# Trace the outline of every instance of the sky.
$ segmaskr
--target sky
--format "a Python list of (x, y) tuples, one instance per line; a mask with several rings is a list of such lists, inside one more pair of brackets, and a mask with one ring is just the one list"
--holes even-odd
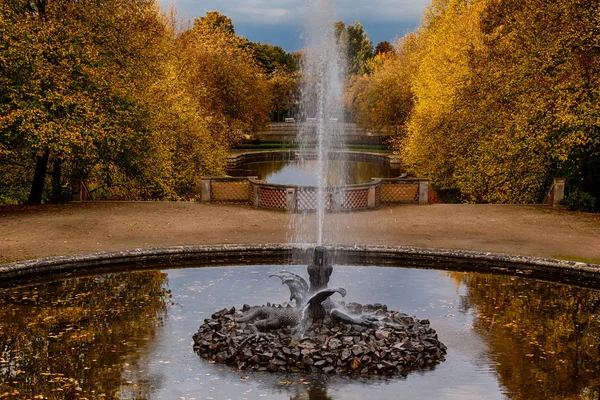
[[(172, 2), (180, 13), (191, 19), (204, 15), (206, 12), (215, 10), (232, 18), (237, 34), (244, 36), (250, 40), (282, 46), (286, 51), (297, 51), (303, 47), (302, 30), (306, 7), (306, 0), (160, 0), (163, 7)], [(385, 40), (391, 42), (418, 27), (424, 9), (431, 0), (336, 0), (337, 20), (341, 20), (348, 24), (358, 21), (363, 25), (374, 45)]]

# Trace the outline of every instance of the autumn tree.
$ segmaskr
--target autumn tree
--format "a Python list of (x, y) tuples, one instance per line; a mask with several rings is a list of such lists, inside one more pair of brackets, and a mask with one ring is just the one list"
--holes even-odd
[(481, 0), (473, 2), (444, 0), (432, 2), (419, 35), (419, 65), (414, 78), (415, 110), (408, 124), (408, 139), (402, 149), (405, 160), (417, 174), (430, 177), (441, 189), (459, 189), (463, 200), (477, 202), (538, 202), (542, 200), (552, 176), (563, 175), (569, 177), (572, 186), (591, 187), (593, 180), (588, 168), (597, 160), (600, 143), (597, 123), (599, 58), (592, 37), (597, 37), (600, 27), (595, 9), (589, 2), (573, 1), (550, 3), (536, 0), (518, 1), (501, 1)]
[(95, 197), (127, 199), (192, 199), (198, 192), (198, 180), (202, 175), (223, 173), (228, 149), (246, 132), (264, 127), (269, 121), (271, 92), (264, 72), (257, 64), (246, 40), (235, 35), (231, 19), (213, 12), (197, 20), (193, 28), (175, 26), (172, 18), (161, 13), (153, 0), (107, 0), (92, 2), (0, 1), (0, 175), (0, 202), (13, 197), (23, 198), (23, 193), (12, 189), (13, 185), (21, 186), (33, 176), (29, 199), (30, 203), (39, 204), (44, 197), (47, 175), (51, 175), (55, 194), (48, 200), (57, 201), (73, 176), (84, 178)]
[(28, 203), (39, 204), (42, 200), (47, 172), (51, 164), (55, 191), (59, 191), (63, 167), (68, 166), (73, 171), (84, 170), (97, 159), (102, 158), (104, 162), (129, 174), (135, 174), (148, 142), (148, 132), (143, 126), (148, 110), (133, 97), (135, 81), (149, 78), (153, 64), (149, 60), (147, 40), (159, 28), (153, 15), (154, 9), (153, 1), (107, 0), (101, 3), (55, 2), (17, 0), (0, 2), (0, 51), (1, 55), (0, 124), (1, 163), (33, 170), (33, 178)]
[(231, 35), (235, 35), (235, 28), (232, 20), (225, 15), (221, 14), (217, 11), (207, 12), (205, 16), (195, 19), (194, 24), (195, 29), (206, 29), (214, 31), (219, 31)]
[(364, 129), (381, 130), (394, 136), (394, 140), (398, 142), (403, 140), (406, 128), (406, 124), (411, 114), (414, 103), (413, 94), (411, 86), (415, 68), (411, 57), (416, 50), (416, 39), (414, 35), (409, 35), (398, 43), (398, 53), (386, 52), (378, 54), (370, 63), (371, 74), (358, 75), (351, 78), (347, 86), (345, 102), (347, 107), (353, 111), (356, 120)]
[(185, 80), (192, 95), (210, 118), (210, 124), (219, 125), (219, 138), (230, 145), (235, 144), (243, 134), (258, 129), (264, 128), (269, 121), (270, 95), (266, 75), (255, 62), (252, 51), (245, 46), (245, 39), (229, 33), (205, 28), (201, 25), (195, 25), (193, 29), (183, 33), (178, 39), (178, 52), (181, 59), (181, 78)]
[[(148, 198), (193, 199), (200, 195), (200, 181), (202, 176), (223, 174), (225, 172), (227, 152), (246, 133), (263, 128), (268, 123), (271, 104), (271, 92), (265, 73), (257, 64), (246, 40), (235, 35), (233, 29), (214, 29), (215, 24), (206, 22), (216, 19), (213, 12), (204, 17), (196, 20), (193, 27), (181, 29), (169, 20), (165, 21), (165, 34), (162, 38), (160, 76), (139, 95), (147, 101), (152, 112), (149, 116), (149, 126), (153, 136), (152, 167), (144, 171), (145, 180), (126, 185), (136, 188), (135, 197)], [(221, 16), (217, 19), (227, 21), (227, 17)]]
[(381, 41), (383, 42), (378, 43), (375, 49), (375, 55), (377, 55), (394, 52), (394, 47), (390, 42), (386, 41)]
[(273, 120), (281, 122), (282, 118), (282, 115), (287, 115), (294, 110), (298, 103), (300, 95), (299, 91), (300, 85), (300, 75), (298, 72), (290, 73), (283, 70), (275, 70), (271, 75), (269, 79), (272, 97), (272, 104), (274, 116)]

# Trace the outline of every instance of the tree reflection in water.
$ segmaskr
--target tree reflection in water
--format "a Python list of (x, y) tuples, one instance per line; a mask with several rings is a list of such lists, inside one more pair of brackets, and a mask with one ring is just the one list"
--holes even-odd
[(449, 273), (455, 280), (466, 285), (468, 294), (462, 298), (461, 306), (464, 313), (472, 308), (477, 317), (473, 327), (488, 343), (499, 379), (511, 399), (575, 399), (596, 400), (600, 398), (600, 294), (597, 290), (508, 276), (476, 274)]
[[(0, 289), (0, 398), (94, 399), (109, 398), (152, 398), (159, 393), (151, 391), (159, 386), (142, 356), (153, 352), (149, 348), (167, 314), (171, 294), (166, 289), (166, 275), (158, 270), (74, 279), (15, 289)], [(600, 292), (596, 290), (507, 276), (465, 273), (449, 273), (455, 282), (467, 288), (461, 303), (462, 312), (475, 314), (474, 329), (487, 343), (492, 366), (508, 397), (514, 399), (568, 399), (599, 400), (600, 393)], [(329, 400), (340, 386), (334, 383), (327, 391), (324, 383), (299, 381), (293, 386), (282, 385), (276, 378), (278, 389), (271, 386), (263, 388), (267, 393), (275, 393), (294, 399)]]
[(144, 345), (153, 339), (157, 328), (166, 317), (169, 292), (164, 286), (166, 275), (159, 271), (146, 271), (81, 278), (22, 288), (0, 290), (0, 397), (59, 399), (92, 398), (115, 398), (123, 388), (130, 398), (149, 398), (148, 388), (124, 382), (128, 365), (134, 363)]

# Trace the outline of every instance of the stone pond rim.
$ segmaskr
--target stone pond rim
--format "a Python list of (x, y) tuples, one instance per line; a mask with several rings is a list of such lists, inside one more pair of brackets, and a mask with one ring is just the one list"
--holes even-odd
[[(315, 244), (230, 244), (221, 245), (178, 246), (159, 248), (149, 248), (43, 258), (0, 265), (0, 286), (7, 285), (20, 280), (40, 280), (53, 277), (57, 274), (71, 273), (75, 276), (94, 273), (164, 268), (174, 268), (197, 265), (286, 264), (308, 264), (311, 260)], [(484, 273), (500, 273), (538, 277), (551, 280), (596, 286), (600, 284), (600, 265), (533, 257), (459, 250), (432, 249), (402, 246), (350, 245), (325, 245), (331, 254), (333, 263), (343, 265), (395, 266), (440, 269), (445, 270), (473, 271)]]

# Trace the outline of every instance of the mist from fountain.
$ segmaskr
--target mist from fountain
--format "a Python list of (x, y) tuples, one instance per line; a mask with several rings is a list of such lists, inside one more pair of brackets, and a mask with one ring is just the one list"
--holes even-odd
[[(306, 46), (303, 52), (302, 65), (303, 82), (301, 92), (300, 121), (304, 122), (299, 133), (300, 152), (316, 152), (317, 158), (316, 174), (317, 180), (316, 241), (314, 232), (307, 232), (307, 222), (305, 216), (295, 218), (291, 229), (294, 241), (306, 242), (315, 240), (318, 246), (324, 243), (325, 216), (328, 205), (328, 195), (326, 189), (328, 185), (329, 154), (334, 144), (336, 148), (344, 148), (342, 130), (344, 113), (343, 112), (342, 99), (345, 64), (345, 56), (336, 44), (335, 25), (335, 0), (307, 0), (305, 27)], [(314, 146), (316, 134), (316, 149)]]

